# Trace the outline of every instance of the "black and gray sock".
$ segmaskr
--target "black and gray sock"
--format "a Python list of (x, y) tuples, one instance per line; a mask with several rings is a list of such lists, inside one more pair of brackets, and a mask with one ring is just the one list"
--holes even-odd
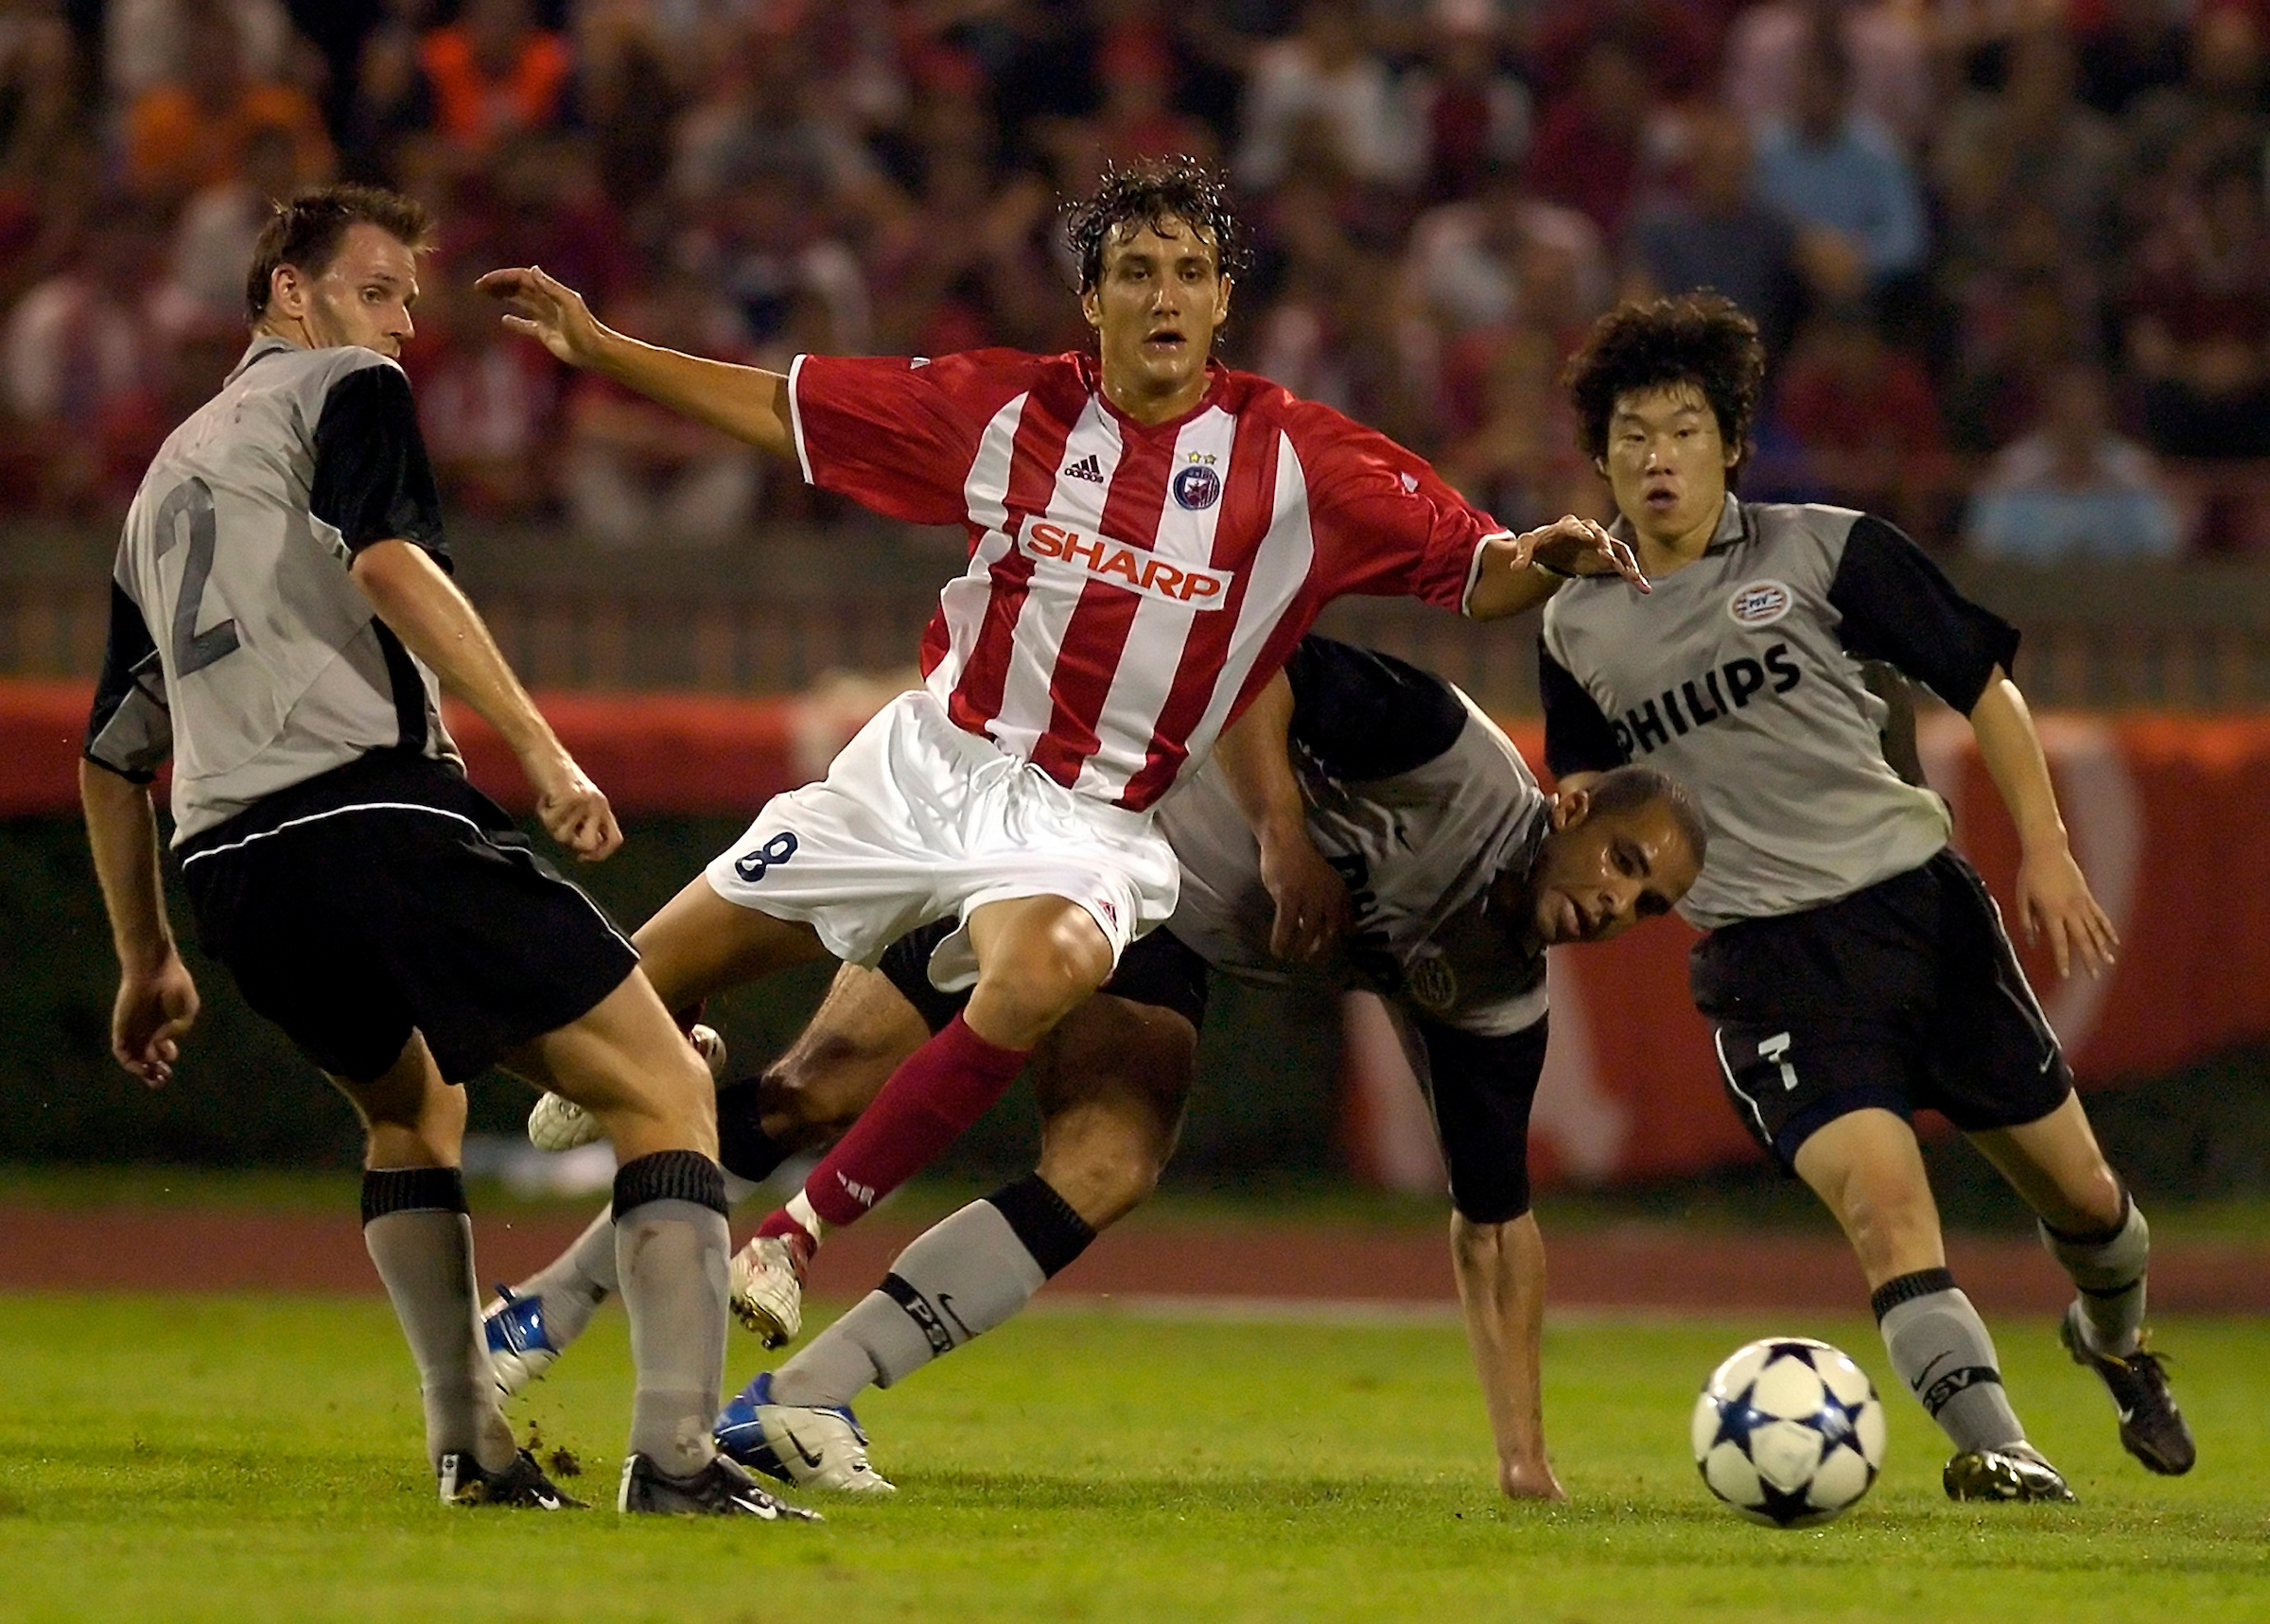
[(778, 1403), (806, 1406), (847, 1405), (868, 1385), (886, 1387), (1015, 1316), (1048, 1279), (1067, 1266), (1093, 1240), (1094, 1231), (1056, 1190), (1034, 1173), (961, 1210), (926, 1231), (899, 1256), (884, 1283), (775, 1372), (772, 1391)]
[(629, 1448), (672, 1476), (701, 1470), (715, 1454), (709, 1432), (719, 1406), (727, 1310), (729, 1236), (723, 1173), (711, 1159), (691, 1150), (672, 1150), (639, 1157), (618, 1171), (614, 1188), (613, 1213), (618, 1276), (629, 1318), (637, 1381)]
[(515, 1457), (515, 1440), (498, 1409), (480, 1318), (470, 1224), (462, 1174), (457, 1168), (418, 1168), (368, 1170), (362, 1180), (361, 1208), (364, 1240), (418, 1366), (428, 1457), (437, 1466), (446, 1454), (469, 1455), (486, 1471), (501, 1470)]
[(2059, 1231), (2043, 1221), (2038, 1226), (2043, 1244), (2073, 1281), (2078, 1292), (2082, 1321), (2090, 1349), (2100, 1353), (2124, 1358), (2138, 1351), (2146, 1312), (2146, 1281), (2150, 1249), (2149, 1227), (2132, 1198), (2123, 1192), (2123, 1218), (2111, 1231), (2091, 1234)]
[(1873, 1294), (1872, 1304), (1894, 1369), (1961, 1451), (1995, 1450), (2024, 1441), (2024, 1431), (2005, 1394), (1993, 1344), (1982, 1319), (1945, 1267), (1916, 1271), (1887, 1282)]

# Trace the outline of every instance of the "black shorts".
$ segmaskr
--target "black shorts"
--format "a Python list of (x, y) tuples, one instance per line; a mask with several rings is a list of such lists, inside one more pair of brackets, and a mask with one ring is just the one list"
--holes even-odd
[[(1208, 966), (1194, 951), (1161, 927), (1136, 940), (1122, 953), (1111, 979), (1099, 989), (1103, 993), (1168, 1009), (1184, 1017), (1196, 1028), (1202, 1027), (1208, 994)], [(917, 1011), (934, 1035), (967, 1006), (970, 991), (941, 992), (929, 982), (928, 963), (934, 947), (955, 929), (957, 921), (950, 916), (908, 933), (887, 948), (878, 967)]]
[(1696, 944), (1689, 964), (1695, 1005), (1714, 1023), (1719, 1060), (1731, 1101), (1755, 1137), (1788, 1167), (1804, 1140), (1829, 1120), (1877, 1106), (1909, 1118), (1917, 1108), (1935, 1109), (1966, 1132), (2037, 1121), (2061, 1105), (2072, 1087), (2069, 1069), (2013, 952), (1997, 907), (1974, 868), (1949, 848), (1925, 864), (1822, 908), (1720, 928)]
[(396, 1061), (413, 1030), (423, 1034), (445, 1079), (461, 1083), (528, 1039), (573, 1022), (618, 987), (637, 965), (636, 951), (597, 904), (537, 854), (504, 812), (445, 762), (385, 749), (282, 792), (183, 845), (183, 874), (203, 948), (231, 970), (250, 1005), (281, 1027), (316, 1066), (354, 1083), (372, 1082)]

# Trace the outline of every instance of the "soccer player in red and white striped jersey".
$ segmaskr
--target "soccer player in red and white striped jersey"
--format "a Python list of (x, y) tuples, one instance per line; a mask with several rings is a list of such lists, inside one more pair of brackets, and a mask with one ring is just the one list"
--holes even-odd
[[(508, 304), (507, 323), (553, 352), (775, 453), (794, 457), (806, 479), (895, 518), (966, 527), (970, 562), (946, 588), (922, 645), (926, 689), (886, 707), (817, 783), (775, 798), (748, 832), (637, 934), (646, 971), (675, 1008), (784, 965), (827, 954), (868, 965), (911, 927), (952, 913), (962, 920), (931, 960), (935, 984), (974, 988), (965, 1013), (904, 1063), (864, 1117), (762, 1231), (795, 1252), (826, 1226), (851, 1221), (932, 1156), (1004, 1091), (1035, 1041), (1109, 977), (1121, 949), (1172, 913), (1178, 875), (1147, 813), (1267, 682), (1325, 604), (1341, 594), (1408, 595), (1482, 619), (1512, 614), (1542, 601), (1565, 573), (1620, 571), (1644, 586), (1629, 552), (1596, 524), (1572, 517), (1517, 537), (1457, 496), (1420, 458), (1335, 411), (1210, 359), (1237, 269), (1237, 223), (1211, 175), (1184, 159), (1114, 174), (1070, 218), (1095, 355), (981, 351), (923, 360), (799, 357), (785, 375), (645, 346), (597, 323), (577, 294), (535, 269), (494, 271), (480, 285)], [(1323, 899), (1334, 882), (1312, 848), (1274, 864), (1285, 891)]]

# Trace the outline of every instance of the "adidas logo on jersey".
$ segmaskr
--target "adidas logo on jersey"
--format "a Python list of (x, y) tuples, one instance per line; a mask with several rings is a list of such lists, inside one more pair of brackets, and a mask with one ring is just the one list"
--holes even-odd
[(1092, 540), (1051, 523), (1036, 521), (1025, 526), (1020, 538), (1023, 550), (1037, 560), (1058, 561), (1082, 566), (1091, 578), (1112, 582), (1148, 597), (1209, 610), (1222, 607), (1234, 574), (1174, 564), (1124, 543), (1099, 538)]
[(1063, 477), (1099, 483), (1105, 482), (1097, 455), (1089, 454), (1063, 470)]

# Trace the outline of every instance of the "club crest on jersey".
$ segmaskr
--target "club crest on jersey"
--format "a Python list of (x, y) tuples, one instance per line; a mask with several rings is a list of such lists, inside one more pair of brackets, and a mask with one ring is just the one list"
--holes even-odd
[(1195, 463), (1184, 467), (1176, 474), (1171, 483), (1172, 492), (1178, 504), (1186, 510), (1197, 511), (1213, 507), (1220, 498), (1222, 488), (1219, 475), (1209, 465)]
[(1082, 568), (1091, 578), (1114, 583), (1145, 596), (1206, 610), (1220, 609), (1234, 579), (1234, 574), (1167, 561), (1141, 549), (1106, 538), (1091, 538), (1043, 520), (1024, 525), (1020, 540), (1024, 550), (1036, 560), (1066, 563)]
[(1427, 1011), (1438, 1014), (1447, 1011), (1457, 1001), (1458, 987), (1457, 974), (1445, 958), (1435, 956), (1422, 959), (1411, 965), (1406, 974), (1405, 990), (1412, 1001)]
[(1787, 585), (1768, 578), (1751, 583), (1737, 589), (1728, 602), (1728, 613), (1733, 620), (1746, 627), (1760, 627), (1776, 622), (1790, 613), (1795, 602), (1795, 594)]

